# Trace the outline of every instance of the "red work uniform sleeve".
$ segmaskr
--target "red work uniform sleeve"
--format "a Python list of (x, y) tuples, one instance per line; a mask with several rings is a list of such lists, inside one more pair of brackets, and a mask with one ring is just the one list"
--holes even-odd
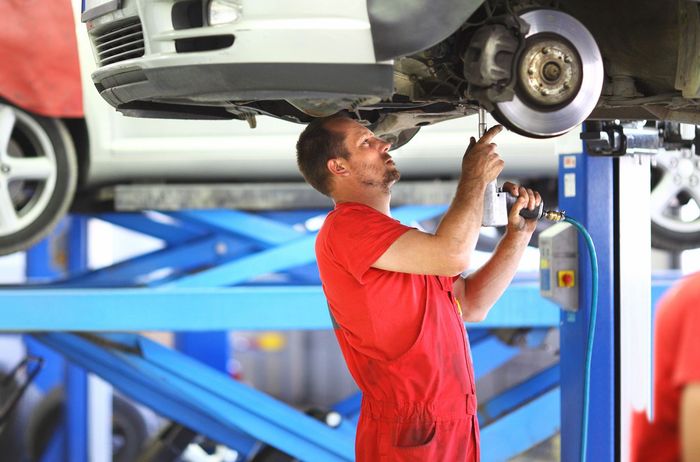
[(391, 245), (400, 236), (412, 228), (408, 227), (393, 219), (367, 206), (357, 204), (338, 210), (328, 234), (329, 249), (338, 263), (348, 271), (359, 283), (363, 283), (363, 277), (368, 270)]
[[(700, 289), (696, 287), (690, 287), (686, 280), (686, 291), (674, 301), (684, 311), (683, 316), (683, 322), (679, 323), (680, 331), (677, 338), (678, 344), (678, 354), (672, 379), (675, 386), (682, 387), (690, 383), (700, 383), (700, 335), (697, 334), (700, 327)], [(695, 278), (695, 283), (699, 279)]]

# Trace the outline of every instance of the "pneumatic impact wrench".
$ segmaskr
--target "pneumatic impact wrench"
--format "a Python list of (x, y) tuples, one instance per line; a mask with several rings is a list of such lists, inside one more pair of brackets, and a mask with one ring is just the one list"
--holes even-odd
[[(509, 212), (517, 200), (517, 197), (497, 186), (497, 179), (487, 184), (485, 192), (482, 225), (486, 227), (507, 225)], [(550, 221), (562, 221), (565, 217), (564, 212), (556, 211), (544, 210), (544, 203), (540, 202), (538, 206), (532, 210), (524, 208), (520, 211), (519, 215), (526, 219), (532, 219), (539, 220), (544, 218)], [(479, 108), (478, 115), (478, 129), (479, 137), (482, 137), (486, 131), (486, 113), (483, 108)]]

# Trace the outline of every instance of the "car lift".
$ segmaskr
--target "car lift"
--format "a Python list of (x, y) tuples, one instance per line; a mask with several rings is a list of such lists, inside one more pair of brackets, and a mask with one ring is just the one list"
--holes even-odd
[[(228, 330), (327, 329), (331, 326), (314, 263), (313, 244), (319, 218), (325, 210), (250, 212), (231, 210), (206, 210), (102, 214), (96, 218), (162, 239), (167, 247), (99, 270), (86, 271), (87, 217), (74, 216), (69, 235), (68, 276), (50, 284), (1, 290), (0, 295), (0, 331), (38, 332), (32, 336), (66, 357), (69, 361), (107, 380), (123, 393), (203, 435), (232, 447), (242, 455), (253, 455), (262, 441), (302, 460), (353, 460), (354, 427), (359, 410), (359, 396), (352, 396), (333, 407), (345, 420), (335, 429), (227, 376), (224, 332)], [(469, 327), (477, 380), (514, 357), (520, 350), (496, 340), (487, 329), (504, 327), (529, 328), (528, 341), (535, 344), (546, 328), (561, 325), (561, 362), (537, 371), (521, 383), (479, 404), (484, 461), (501, 461), (522, 452), (555, 434), (560, 426), (559, 412), (561, 399), (562, 460), (576, 460), (580, 429), (582, 353), (585, 338), (586, 310), (561, 315), (555, 305), (540, 298), (534, 278), (521, 277), (508, 290), (483, 323)], [(645, 270), (639, 264), (623, 266), (624, 246), (615, 247), (616, 235), (635, 242), (635, 253), (644, 239), (628, 239), (649, 225), (629, 230), (621, 218), (615, 227), (614, 198), (621, 199), (627, 189), (613, 193), (614, 177), (619, 188), (626, 181), (646, 185), (642, 180), (625, 180), (626, 170), (643, 171), (640, 159), (581, 156), (560, 166), (560, 191), (571, 191), (574, 173), (573, 195), (562, 194), (561, 207), (586, 224), (598, 247), (603, 271), (593, 369), (590, 442), (588, 460), (614, 461), (620, 438), (620, 405), (615, 396), (621, 379), (616, 351), (620, 348), (620, 306), (649, 307), (651, 302), (627, 299), (629, 293), (642, 293), (638, 281), (651, 281), (651, 275), (627, 272)], [(57, 449), (52, 460), (87, 461), (93, 424), (87, 425), (86, 377), (74, 366), (67, 382), (69, 403), (65, 447)], [(408, 205), (395, 208), (394, 217), (405, 223), (416, 223), (438, 217), (447, 208), (443, 205)], [(38, 277), (56, 275), (48, 266), (50, 245), (46, 241), (28, 253), (28, 275)], [(176, 331), (181, 353), (161, 346), (138, 335), (103, 333), (144, 330)], [(586, 306), (586, 269), (581, 267), (581, 306)], [(655, 300), (670, 282), (661, 280), (650, 294)], [(637, 194), (646, 188), (627, 188)], [(631, 203), (640, 202), (638, 194)]]

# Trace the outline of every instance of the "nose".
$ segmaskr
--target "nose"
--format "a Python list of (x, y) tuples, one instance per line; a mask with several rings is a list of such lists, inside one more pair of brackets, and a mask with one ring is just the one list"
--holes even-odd
[(382, 139), (378, 138), (382, 152), (388, 152), (390, 149), (392, 145), (391, 143)]

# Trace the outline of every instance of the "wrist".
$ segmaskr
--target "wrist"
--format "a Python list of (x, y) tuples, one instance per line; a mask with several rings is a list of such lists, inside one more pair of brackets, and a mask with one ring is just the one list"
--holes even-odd
[(460, 178), (458, 185), (458, 190), (468, 191), (473, 192), (484, 193), (488, 184), (489, 183), (479, 176), (466, 176), (463, 174)]
[(527, 246), (534, 232), (534, 229), (530, 231), (526, 225), (521, 228), (517, 228), (507, 224), (503, 239), (511, 240), (518, 242), (524, 242)]

